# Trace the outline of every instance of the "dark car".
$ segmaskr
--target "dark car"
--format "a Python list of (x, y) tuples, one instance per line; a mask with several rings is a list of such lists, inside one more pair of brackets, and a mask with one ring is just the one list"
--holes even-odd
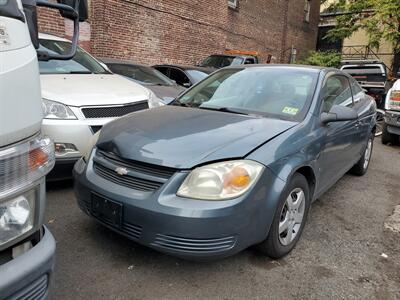
[(134, 81), (143, 85), (152, 91), (153, 91), (156, 96), (161, 99), (164, 103), (168, 104), (186, 89), (184, 88), (176, 84), (176, 83), (160, 72), (152, 67), (128, 61), (114, 59), (110, 59), (102, 58), (101, 60), (105, 63), (112, 72), (126, 77)]
[(169, 105), (146, 111), (134, 113), (107, 124), (92, 142), (95, 146), (75, 166), (75, 193), (81, 209), (104, 225), (135, 241), (163, 252), (186, 259), (203, 260), (228, 256), (256, 244), (262, 252), (274, 258), (282, 257), (292, 250), (301, 235), (311, 203), (319, 197), (347, 172), (362, 175), (367, 172), (372, 152), (375, 126), (376, 105), (372, 98), (366, 95), (354, 79), (339, 70), (296, 66), (254, 66), (252, 67), (230, 67), (220, 70), (190, 89)]
[(216, 69), (192, 66), (182, 65), (155, 65), (153, 67), (171, 79), (175, 81), (179, 85), (188, 88), (202, 80), (212, 73)]
[(245, 65), (250, 64), (258, 64), (258, 58), (254, 56), (246, 55), (241, 55), (215, 54), (209, 56), (202, 61), (202, 62), (198, 65), (202, 67), (215, 68), (217, 69), (222, 68), (229, 66)]

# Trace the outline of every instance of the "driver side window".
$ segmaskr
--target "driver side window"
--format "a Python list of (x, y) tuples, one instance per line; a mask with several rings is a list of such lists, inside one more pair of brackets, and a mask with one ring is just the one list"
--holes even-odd
[(321, 100), (323, 101), (322, 106), (322, 112), (329, 112), (333, 105), (339, 105), (343, 106), (352, 107), (353, 105), (353, 101), (352, 94), (349, 81), (347, 77), (338, 75), (335, 75), (328, 78), (325, 83), (322, 89), (321, 94)]

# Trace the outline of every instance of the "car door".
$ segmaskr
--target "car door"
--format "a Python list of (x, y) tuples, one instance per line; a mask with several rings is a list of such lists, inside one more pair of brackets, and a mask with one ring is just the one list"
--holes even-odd
[[(328, 188), (347, 172), (356, 161), (357, 155), (356, 153), (357, 149), (355, 141), (358, 141), (359, 129), (358, 125), (358, 120), (352, 120), (350, 121), (333, 122), (325, 125), (321, 124), (323, 127), (325, 138), (325, 143), (320, 154), (318, 161), (320, 176), (320, 188), (324, 190)], [(341, 105), (354, 108), (354, 104), (349, 80), (346, 76), (334, 73), (326, 78), (320, 94), (320, 114), (325, 112), (328, 113), (333, 105)]]
[(358, 141), (358, 145), (357, 149), (361, 154), (364, 150), (367, 142), (367, 140), (371, 132), (370, 125), (373, 117), (373, 113), (371, 111), (371, 103), (367, 96), (359, 84), (354, 78), (350, 78), (351, 86), (354, 102), (354, 108), (357, 112), (358, 116), (358, 122), (359, 130)]
[(170, 75), (169, 77), (177, 83), (177, 84), (187, 88), (189, 87), (193, 84), (190, 80), (188, 76), (181, 70), (177, 68), (171, 68), (170, 71)]

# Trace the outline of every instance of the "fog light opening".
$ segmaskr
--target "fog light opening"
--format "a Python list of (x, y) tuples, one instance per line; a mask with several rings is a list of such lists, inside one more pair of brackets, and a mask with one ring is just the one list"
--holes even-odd
[(55, 143), (55, 150), (56, 154), (64, 154), (73, 152), (77, 152), (78, 151), (75, 145), (70, 143)]

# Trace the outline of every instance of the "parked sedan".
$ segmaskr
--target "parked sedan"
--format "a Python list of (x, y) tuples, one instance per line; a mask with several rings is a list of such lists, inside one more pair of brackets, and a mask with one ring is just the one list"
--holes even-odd
[(370, 162), (374, 137), (376, 105), (372, 98), (364, 94), (357, 82), (347, 74), (335, 69), (293, 66), (258, 66), (251, 67), (229, 67), (218, 71), (180, 96), (170, 105), (124, 117), (106, 125), (92, 141), (94, 148), (90, 148), (85, 157), (77, 162), (74, 169), (76, 198), (82, 210), (104, 225), (135, 241), (163, 252), (183, 258), (201, 260), (229, 256), (257, 243), (262, 253), (278, 259), (290, 252), (300, 238), (311, 204), (347, 172), (362, 175), (366, 173)]
[(176, 65), (155, 65), (153, 67), (171, 79), (175, 81), (179, 85), (188, 88), (202, 80), (212, 73), (216, 69), (210, 68), (198, 67), (194, 66)]
[[(74, 164), (82, 155), (91, 137), (106, 123), (125, 114), (164, 104), (150, 90), (119, 75), (113, 74), (107, 70), (94, 58), (85, 51), (78, 47), (76, 55), (73, 59), (61, 61), (62, 60), (40, 61), (39, 65), (43, 99), (44, 117), (42, 128), (43, 133), (53, 139), (55, 143), (56, 164), (53, 170), (47, 177), (51, 180), (60, 180), (72, 177), (72, 169)], [(40, 48), (46, 48), (47, 51), (62, 54), (68, 54), (71, 44), (68, 40), (47, 34), (39, 34)]]
[(169, 103), (185, 90), (185, 88), (176, 84), (176, 82), (172, 81), (166, 76), (157, 70), (149, 66), (138, 64), (128, 61), (113, 59), (104, 59), (100, 59), (106, 64), (111, 71), (117, 74), (122, 75), (144, 86), (154, 92), (155, 95), (162, 100), (167, 104)]

